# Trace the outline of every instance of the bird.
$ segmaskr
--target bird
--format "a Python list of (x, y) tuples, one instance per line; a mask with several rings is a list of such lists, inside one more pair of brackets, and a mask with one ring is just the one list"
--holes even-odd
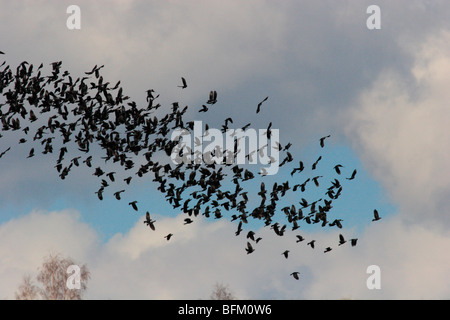
[(351, 245), (352, 247), (356, 246), (357, 242), (358, 239), (356, 238), (349, 240), (351, 241)]
[(287, 260), (288, 256), (288, 253), (291, 251), (288, 250), (286, 250), (281, 254), (284, 255), (284, 256)]
[(338, 244), (339, 246), (344, 244), (345, 242), (346, 244), (346, 241), (341, 233), (340, 235), (339, 233), (339, 244)]
[(335, 170), (337, 174), (341, 174), (340, 168), (343, 167), (341, 164), (338, 164), (334, 166), (334, 170)]
[(330, 247), (326, 247), (326, 250), (325, 248), (324, 253), (326, 253), (332, 250), (332, 248)]
[(254, 249), (248, 241), (247, 243), (247, 247), (245, 249), (247, 253), (248, 254), (249, 254), (255, 251)]
[(129, 202), (129, 206), (130, 204), (134, 210), (137, 211), (138, 211), (138, 208), (136, 204), (138, 201), (134, 200), (135, 201)]
[(378, 212), (377, 209), (374, 209), (374, 213), (373, 213), (374, 215), (374, 219), (373, 217), (372, 221), (377, 221), (381, 219), (381, 217), (380, 217)]
[(121, 190), (116, 192), (115, 191), (114, 196), (115, 196), (117, 200), (121, 200), (120, 193), (124, 192), (126, 190)]
[(168, 242), (170, 239), (173, 235), (174, 234), (170, 233), (163, 238), (166, 238)]
[(1, 153), (0, 154), (0, 158), (2, 158), (11, 148), (12, 147), (8, 147), (6, 150)]
[(254, 234), (255, 236), (255, 232), (251, 231), (250, 230), (247, 234), (247, 239), (249, 239), (249, 238), (254, 241), (255, 241)]
[(313, 163), (312, 168), (312, 170), (315, 170), (319, 161), (322, 159), (322, 156), (319, 156), (317, 160)]
[(353, 174), (349, 177), (345, 179), (349, 180), (353, 180), (355, 177), (357, 172), (356, 168), (352, 173)]
[[(33, 72), (33, 66), (25, 61), (17, 67), (16, 75), (7, 67), (0, 75), (3, 94), (0, 115), (0, 131), (19, 130), (22, 122), (46, 124), (36, 129), (32, 126), (27, 126), (21, 130), (26, 135), (34, 133), (33, 142), (27, 137), (18, 137), (19, 143), (40, 143), (44, 148), (43, 155), (52, 153), (52, 142), (61, 132), (63, 145), (55, 167), (62, 180), (71, 172), (71, 168), (81, 165), (80, 154), (74, 154), (68, 166), (63, 160), (69, 151), (86, 153), (84, 165), (95, 170), (93, 174), (101, 187), (95, 193), (101, 201), (106, 188), (113, 185), (123, 173), (120, 169), (131, 172), (124, 181), (129, 185), (137, 179), (151, 175), (163, 197), (175, 209), (181, 207), (186, 214), (195, 217), (201, 212), (208, 218), (227, 218), (226, 211), (233, 212), (233, 220), (238, 220), (237, 237), (243, 230), (242, 226), (249, 218), (264, 219), (266, 226), (271, 226), (277, 236), (284, 236), (287, 226), (273, 223), (272, 219), (277, 211), (279, 202), (287, 201), (285, 196), (289, 190), (306, 192), (306, 183), (311, 179), (318, 188), (320, 176), (310, 177), (302, 184), (296, 184), (291, 188), (288, 181), (276, 181), (270, 189), (268, 183), (255, 195), (261, 202), (253, 207), (252, 194), (242, 183), (258, 177), (251, 168), (236, 165), (231, 172), (214, 163), (183, 162), (175, 164), (161, 162), (158, 152), (163, 151), (170, 157), (178, 143), (170, 138), (170, 132), (177, 129), (194, 130), (195, 121), (186, 121), (185, 116), (189, 106), (182, 107), (177, 103), (173, 103), (171, 108), (163, 108), (164, 114), (153, 112), (162, 106), (155, 103), (158, 96), (153, 89), (147, 90), (147, 106), (141, 107), (124, 94), (119, 82), (112, 88), (100, 73), (101, 66), (96, 65), (82, 77), (73, 80), (68, 71), (60, 72), (62, 61), (51, 63), (52, 69), (47, 77)], [(332, 208), (331, 201), (337, 198), (343, 188), (336, 178), (326, 193), (330, 200), (316, 206), (321, 200), (311, 201), (301, 198), (300, 207), (286, 210), (287, 219), (294, 231), (299, 228), (301, 222), (335, 225), (341, 228), (340, 219), (335, 219), (331, 224), (327, 220), (327, 215)], [(286, 154), (279, 167), (296, 160), (288, 150), (292, 145), (289, 141), (284, 147), (278, 142), (270, 147)], [(200, 108), (199, 112), (207, 112), (211, 104), (217, 103), (217, 91), (209, 91), (208, 101)], [(255, 251), (249, 243), (259, 241), (254, 233), (248, 232), (246, 253)], [(304, 170), (303, 161), (298, 161), (299, 166), (290, 169), (291, 177)], [(154, 222), (147, 213), (144, 223), (154, 230)], [(97, 150), (97, 146), (105, 152), (102, 157), (95, 158), (92, 149)], [(267, 139), (273, 139), (272, 122), (265, 132)], [(264, 103), (268, 100), (268, 96), (257, 104), (256, 113), (260, 113)], [(264, 146), (255, 151), (249, 151), (249, 161), (252, 152), (264, 157)], [(116, 200), (122, 200), (121, 195), (126, 189), (113, 192)], [(332, 135), (320, 137), (320, 147), (324, 148), (326, 139)], [(105, 161), (105, 167), (101, 168), (93, 165), (101, 159)], [(340, 174), (344, 163), (334, 166), (335, 173)], [(134, 210), (138, 212), (137, 200), (128, 203)], [(224, 130), (233, 122), (231, 118), (225, 118)], [(186, 79), (182, 76), (180, 88), (187, 88)], [(215, 156), (220, 158), (226, 151), (216, 150)], [(313, 165), (312, 169), (317, 170), (321, 155)], [(35, 146), (29, 152), (28, 157), (35, 156)], [(298, 234), (295, 241), (300, 242), (306, 240)], [(184, 224), (193, 223), (192, 218), (185, 218)], [(228, 189), (228, 182), (236, 187), (235, 191)], [(234, 152), (230, 150), (232, 156), (238, 153), (236, 142)], [(302, 210), (311, 209), (310, 213), (304, 216)], [(249, 123), (240, 128), (245, 131), (250, 127)], [(182, 150), (183, 156), (188, 157), (189, 151)], [(314, 239), (307, 244), (314, 249)], [(356, 176), (356, 171), (347, 179), (351, 180)], [(373, 221), (381, 219), (376, 212)], [(261, 170), (259, 175), (266, 175), (268, 171)], [(23, 108), (26, 101), (31, 108)], [(109, 172), (113, 164), (116, 172)], [(209, 131), (209, 125), (205, 124), (205, 131)], [(195, 147), (200, 146), (194, 137)], [(0, 154), (1, 158), (9, 148)], [(356, 238), (349, 242), (356, 244)], [(274, 164), (275, 158), (269, 157)], [(167, 241), (172, 236), (166, 235)], [(13, 90), (20, 94), (12, 94)]]
[(260, 103), (259, 101), (257, 108), (256, 113), (259, 113), (261, 108), (261, 106), (264, 102), (268, 100), (268, 97), (264, 98)]
[(186, 81), (184, 77), (181, 77), (182, 82), (182, 86), (177, 86), (183, 89), (187, 87), (187, 85)]
[(298, 168), (294, 168), (291, 172), (291, 176), (298, 171), (298, 172), (302, 172), (304, 169), (304, 165), (302, 161), (299, 161), (299, 166)]
[(325, 139), (330, 137), (332, 135), (328, 135), (326, 136), (325, 136), (321, 138), (320, 139), (320, 145), (323, 149), (324, 145), (324, 141)]
[(29, 156), (28, 154), (27, 158), (30, 158), (34, 156), (34, 148), (31, 148), (29, 152)]
[(154, 222), (156, 222), (150, 218), (150, 214), (147, 210), (146, 215), (146, 220), (142, 221), (145, 223), (143, 224), (147, 224), (154, 232), (155, 230)]
[(293, 276), (294, 279), (299, 280), (299, 275), (300, 273), (296, 271), (297, 272), (293, 272), (289, 275)]

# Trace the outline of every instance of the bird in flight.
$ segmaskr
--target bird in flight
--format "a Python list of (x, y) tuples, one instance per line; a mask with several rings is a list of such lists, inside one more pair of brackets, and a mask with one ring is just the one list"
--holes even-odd
[(258, 104), (257, 108), (256, 113), (259, 113), (261, 109), (262, 104), (269, 99), (268, 98), (267, 96), (266, 98), (265, 98), (260, 102)]
[(173, 235), (174, 234), (170, 233), (163, 238), (166, 238), (168, 242), (170, 239)]
[(340, 235), (339, 233), (339, 246), (344, 244), (345, 242), (346, 244), (346, 241), (341, 233)]
[(177, 86), (181, 88), (183, 88), (181, 89), (187, 88), (187, 84), (185, 79), (186, 78), (182, 77), (181, 76), (182, 84), (181, 86)]
[(145, 223), (143, 224), (147, 224), (154, 232), (155, 230), (154, 222), (156, 222), (150, 218), (150, 215), (148, 211), (146, 213), (146, 220), (142, 221)]
[(135, 211), (138, 211), (138, 208), (136, 204), (138, 202), (136, 200), (128, 203), (130, 204), (128, 205), (131, 205)]
[(293, 272), (289, 275), (293, 276), (294, 279), (299, 280), (299, 274), (301, 273), (297, 272)]
[(249, 254), (253, 252), (254, 252), (254, 248), (251, 246), (250, 242), (247, 242), (247, 247), (244, 249), (248, 252), (246, 253)]
[(284, 256), (287, 260), (288, 256), (289, 250), (286, 250), (281, 254), (284, 255)]
[(352, 175), (348, 178), (345, 179), (349, 180), (353, 180), (355, 177), (357, 172), (356, 168), (352, 173)]
[(335, 169), (336, 173), (340, 175), (341, 173), (340, 168), (343, 167), (341, 164), (338, 164), (334, 166), (334, 171)]
[(324, 145), (324, 141), (325, 139), (330, 137), (332, 135), (328, 135), (326, 136), (325, 136), (321, 138), (320, 139), (320, 145), (323, 149)]
[(374, 219), (373, 217), (372, 221), (377, 221), (381, 219), (381, 217), (380, 217), (378, 212), (377, 209), (374, 209)]

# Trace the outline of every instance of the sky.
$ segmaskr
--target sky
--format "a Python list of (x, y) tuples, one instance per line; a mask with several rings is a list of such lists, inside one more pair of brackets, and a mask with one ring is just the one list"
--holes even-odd
[[(184, 214), (171, 208), (149, 177), (134, 180), (119, 202), (109, 193), (102, 202), (97, 197), (98, 182), (87, 167), (81, 167), (61, 181), (54, 167), (55, 158), (40, 155), (27, 160), (29, 145), (17, 145), (18, 136), (6, 132), (0, 140), (0, 151), (13, 147), (0, 160), (0, 299), (12, 299), (25, 274), (35, 275), (45, 256), (51, 253), (61, 253), (88, 267), (91, 272), (85, 299), (208, 299), (215, 283), (227, 284), (235, 297), (242, 299), (450, 299), (450, 239), (450, 131), (449, 84), (450, 80), (450, 3), (446, 1), (132, 1), (0, 1), (1, 56), (13, 69), (23, 61), (45, 65), (44, 72), (51, 73), (50, 63), (60, 60), (73, 77), (81, 77), (95, 65), (105, 65), (100, 74), (112, 84), (120, 80), (125, 93), (138, 103), (145, 103), (146, 90), (152, 88), (160, 95), (158, 102), (168, 107), (175, 101), (194, 108), (188, 116), (195, 120), (205, 120), (219, 128), (225, 118), (232, 117), (236, 128), (251, 122), (254, 129), (265, 129), (270, 121), (279, 130), (281, 144), (292, 143), (291, 155), (309, 165), (319, 156), (323, 155), (322, 169), (342, 162), (345, 177), (357, 168), (356, 180), (345, 182), (342, 197), (333, 209), (343, 220), (343, 229), (302, 226), (278, 238), (271, 229), (252, 222), (248, 225), (263, 239), (252, 254), (246, 255), (246, 235), (235, 236), (236, 224), (227, 219), (198, 218), (190, 225), (183, 225)], [(218, 102), (208, 114), (200, 116), (195, 110), (205, 103), (210, 90), (218, 90)], [(372, 16), (366, 10), (371, 4), (380, 7), (380, 29), (369, 30), (366, 22)], [(66, 23), (72, 14), (66, 10), (72, 3), (80, 7), (80, 29), (69, 29)], [(379, 266), (381, 288), (370, 290), (368, 266)], [(152, 231), (142, 223), (146, 209), (156, 221), (156, 230)], [(357, 246), (337, 245), (340, 232), (348, 239), (358, 238)], [(316, 249), (295, 241), (297, 234), (316, 241)], [(273, 178), (281, 181), (290, 175), (290, 171), (281, 169)], [(133, 212), (127, 203), (137, 198), (141, 211)], [(379, 211), (383, 219), (372, 223), (374, 208)], [(319, 148), (319, 138), (329, 134), (325, 148)], [(256, 105), (268, 96), (259, 114), (255, 113)], [(187, 80), (188, 87), (180, 90), (181, 76)], [(281, 255), (285, 249), (291, 250), (287, 260)], [(300, 271), (300, 279), (296, 280), (289, 274)], [(169, 233), (175, 234), (169, 242), (163, 237)], [(256, 183), (248, 190), (258, 190)], [(333, 251), (323, 253), (328, 245)]]

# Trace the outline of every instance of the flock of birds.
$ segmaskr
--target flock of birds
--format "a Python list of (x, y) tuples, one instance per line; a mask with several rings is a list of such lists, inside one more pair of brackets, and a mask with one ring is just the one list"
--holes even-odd
[[(176, 101), (168, 109), (155, 102), (158, 97), (152, 89), (147, 90), (146, 105), (142, 107), (125, 95), (119, 81), (114, 85), (106, 82), (100, 72), (103, 66), (96, 66), (81, 78), (73, 79), (68, 71), (61, 71), (62, 62), (51, 63), (52, 70), (49, 76), (42, 75), (43, 63), (37, 68), (25, 61), (16, 67), (15, 73), (4, 61), (0, 66), (0, 92), (3, 98), (0, 102), (1, 133), (11, 131), (20, 137), (18, 144), (34, 143), (28, 154), (28, 158), (35, 157), (38, 151), (42, 154), (58, 154), (55, 167), (62, 180), (75, 168), (85, 164), (100, 181), (99, 189), (95, 192), (99, 200), (103, 200), (106, 189), (118, 182), (120, 176), (122, 185), (130, 185), (136, 177), (151, 176), (166, 200), (175, 209), (184, 212), (187, 216), (184, 220), (185, 225), (191, 224), (198, 215), (216, 219), (226, 218), (237, 222), (236, 236), (240, 235), (245, 225), (252, 218), (262, 221), (279, 236), (283, 236), (289, 224), (294, 231), (303, 223), (342, 228), (342, 219), (330, 218), (333, 204), (339, 197), (343, 189), (341, 181), (335, 178), (321, 198), (307, 201), (305, 193), (307, 188), (318, 188), (322, 183), (322, 175), (316, 174), (322, 155), (310, 166), (312, 175), (304, 178), (305, 164), (302, 160), (297, 162), (289, 151), (291, 143), (285, 145), (277, 144), (277, 151), (282, 153), (280, 168), (294, 162), (299, 164), (289, 169), (291, 179), (295, 179), (296, 184), (288, 180), (275, 182), (269, 188), (264, 181), (265, 176), (252, 171), (250, 165), (203, 163), (181, 163), (176, 165), (168, 160), (177, 142), (170, 140), (171, 131), (177, 129), (193, 129), (193, 121), (185, 121), (188, 106), (181, 108)], [(256, 244), (261, 240), (251, 229), (247, 234), (245, 251), (249, 254), (255, 251)], [(209, 92), (206, 102), (198, 112), (209, 112), (217, 102), (217, 91)], [(156, 221), (151, 218), (150, 212), (146, 210), (144, 223), (152, 230), (156, 230)], [(293, 194), (300, 200), (295, 204), (283, 205), (283, 200), (288, 193)], [(118, 201), (126, 190), (121, 188), (111, 193)], [(134, 211), (140, 212), (138, 199), (128, 203)], [(343, 164), (336, 164), (333, 168), (337, 176), (341, 176)], [(320, 148), (325, 148), (325, 140), (331, 136), (327, 135), (319, 139)], [(224, 132), (233, 121), (228, 117), (222, 127)], [(345, 180), (353, 180), (358, 172), (355, 168)], [(260, 113), (267, 97), (257, 105), (256, 113)], [(181, 78), (180, 88), (184, 89), (188, 86), (185, 78)], [(259, 191), (252, 193), (245, 188), (256, 185)], [(347, 242), (340, 233), (338, 246)], [(316, 240), (311, 240), (306, 244), (314, 249)], [(296, 235), (297, 243), (306, 240), (300, 235)], [(5, 156), (12, 146), (8, 146), (0, 155)], [(375, 209), (373, 221), (381, 219)], [(351, 246), (355, 246), (358, 239), (350, 239)], [(281, 254), (287, 259), (290, 251), (286, 250)], [(292, 272), (293, 277), (299, 280), (299, 272)], [(164, 237), (169, 241), (174, 235), (170, 233)], [(100, 158), (98, 147), (105, 153)], [(330, 252), (332, 247), (326, 247), (324, 252)], [(110, 169), (117, 165), (121, 169)], [(250, 123), (242, 127), (244, 131)]]

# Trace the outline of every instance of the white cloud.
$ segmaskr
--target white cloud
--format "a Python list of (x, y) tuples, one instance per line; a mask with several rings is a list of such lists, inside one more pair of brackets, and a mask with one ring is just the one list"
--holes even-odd
[[(243, 299), (339, 299), (343, 298), (364, 299), (417, 299), (423, 298), (440, 299), (450, 297), (450, 291), (446, 274), (450, 266), (450, 258), (445, 254), (450, 248), (450, 239), (447, 234), (441, 234), (417, 225), (407, 225), (400, 218), (384, 219), (371, 225), (360, 235), (352, 234), (352, 230), (338, 230), (326, 233), (321, 230), (312, 233), (300, 232), (307, 240), (316, 239), (316, 249), (312, 249), (304, 243), (295, 243), (294, 233), (288, 233), (283, 237), (277, 236), (266, 227), (256, 232), (263, 238), (255, 247), (256, 251), (248, 256), (244, 250), (246, 244), (245, 231), (241, 237), (234, 237), (235, 225), (224, 221), (208, 223), (200, 219), (187, 226), (182, 224), (184, 215), (171, 218), (155, 216), (157, 231), (152, 231), (139, 221), (129, 232), (114, 237), (105, 244), (99, 244), (95, 232), (79, 219), (79, 213), (70, 210), (59, 212), (33, 212), (19, 219), (8, 222), (0, 226), (0, 241), (11, 245), (1, 246), (0, 297), (12, 299), (23, 274), (34, 274), (44, 256), (50, 252), (58, 252), (72, 257), (78, 262), (87, 264), (92, 276), (88, 286), (87, 299), (207, 299), (215, 282), (226, 283), (237, 297)], [(373, 263), (381, 267), (381, 290), (370, 290), (366, 288), (367, 267)], [(352, 248), (349, 243), (337, 247), (338, 235), (341, 231), (347, 238), (358, 237), (358, 245)], [(289, 274), (294, 271), (300, 271), (301, 279), (297, 282)], [(171, 231), (175, 236), (168, 242), (162, 237)], [(286, 260), (281, 254), (286, 249), (290, 250), (290, 257)], [(331, 246), (333, 250), (325, 255), (323, 251), (326, 246)]]
[(450, 208), (448, 198), (450, 191), (450, 176), (447, 171), (450, 160), (450, 136), (447, 131), (450, 120), (450, 109), (448, 105), (450, 94), (448, 87), (450, 80), (450, 59), (448, 55), (450, 48), (450, 32), (442, 32), (420, 45), (411, 45), (406, 48), (414, 52), (415, 62), (411, 69), (414, 79), (414, 83), (407, 82), (403, 77), (391, 70), (386, 70), (374, 81), (373, 85), (361, 95), (357, 106), (347, 114), (346, 125), (348, 135), (355, 144), (369, 170), (373, 172), (376, 179), (382, 182), (394, 201), (400, 204), (402, 211), (417, 222), (445, 224), (449, 228), (448, 212)]

